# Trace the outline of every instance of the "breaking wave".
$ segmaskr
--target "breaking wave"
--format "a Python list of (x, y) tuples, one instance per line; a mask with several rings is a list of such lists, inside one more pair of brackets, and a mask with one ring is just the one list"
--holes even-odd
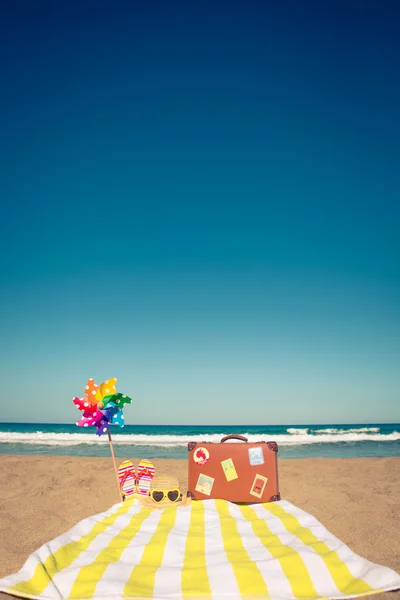
[(381, 429), (378, 427), (365, 427), (363, 428), (346, 429), (334, 428), (320, 429), (314, 430), (314, 433), (335, 434), (352, 433), (378, 433)]
[[(351, 429), (332, 428), (311, 430), (310, 428), (288, 428), (284, 434), (250, 434), (243, 432), (244, 436), (251, 442), (274, 440), (281, 446), (288, 446), (331, 443), (344, 443), (366, 441), (381, 442), (400, 441), (400, 432), (396, 431), (387, 434), (379, 433), (380, 429), (376, 427), (362, 427)], [(56, 446), (73, 446), (87, 444), (109, 443), (106, 435), (99, 438), (94, 433), (57, 433), (37, 431), (28, 433), (16, 432), (0, 432), (0, 443), (26, 444)], [(189, 435), (159, 435), (113, 433), (113, 437), (119, 444), (139, 446), (166, 447), (183, 447), (192, 441), (219, 442), (224, 435), (229, 435), (229, 430), (225, 433), (220, 433)]]

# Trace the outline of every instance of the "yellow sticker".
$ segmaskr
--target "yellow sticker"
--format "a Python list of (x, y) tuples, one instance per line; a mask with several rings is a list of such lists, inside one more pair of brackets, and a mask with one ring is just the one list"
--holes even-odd
[(258, 498), (261, 498), (263, 494), (268, 478), (265, 477), (257, 474), (255, 477), (249, 493), (254, 496)]
[(222, 467), (226, 478), (228, 482), (238, 478), (238, 476), (232, 460), (232, 459), (229, 458), (221, 462)]

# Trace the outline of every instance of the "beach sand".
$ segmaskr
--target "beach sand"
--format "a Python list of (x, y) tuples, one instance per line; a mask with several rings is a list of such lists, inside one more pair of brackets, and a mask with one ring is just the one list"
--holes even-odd
[[(34, 550), (70, 528), (83, 518), (105, 510), (119, 501), (112, 461), (106, 458), (88, 458), (40, 456), (0, 455), (0, 577), (16, 572)], [(279, 460), (279, 468), (281, 496), (315, 516), (335, 535), (361, 556), (400, 572), (400, 458), (395, 458)], [(153, 461), (158, 472), (173, 474), (180, 480), (182, 492), (187, 490), (187, 463), (183, 460), (157, 460)], [(400, 591), (379, 595), (388, 600), (400, 600)], [(6, 599), (11, 597), (1, 593), (0, 598)]]

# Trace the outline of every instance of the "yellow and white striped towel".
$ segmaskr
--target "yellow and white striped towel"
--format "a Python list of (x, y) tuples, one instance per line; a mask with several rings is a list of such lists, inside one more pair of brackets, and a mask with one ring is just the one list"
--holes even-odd
[(181, 599), (209, 599), (231, 600), (247, 598), (281, 600), (351, 598), (400, 588), (400, 576), (388, 568), (376, 565), (358, 556), (329, 532), (313, 517), (286, 501), (261, 505), (237, 505), (221, 500), (196, 501), (185, 507), (172, 506), (161, 510), (149, 510), (132, 501), (116, 505), (106, 512), (86, 519), (32, 554), (18, 573), (0, 580), (0, 590), (25, 598), (56, 599), (82, 599), (91, 598), (103, 600), (153, 598), (170, 600)]

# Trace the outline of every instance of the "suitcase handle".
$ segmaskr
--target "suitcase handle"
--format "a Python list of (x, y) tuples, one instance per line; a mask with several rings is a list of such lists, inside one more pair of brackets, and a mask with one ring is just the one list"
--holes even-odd
[(239, 435), (235, 434), (231, 434), (226, 436), (221, 439), (221, 443), (223, 443), (228, 440), (231, 439), (236, 439), (244, 442), (248, 442), (248, 440), (246, 437)]

